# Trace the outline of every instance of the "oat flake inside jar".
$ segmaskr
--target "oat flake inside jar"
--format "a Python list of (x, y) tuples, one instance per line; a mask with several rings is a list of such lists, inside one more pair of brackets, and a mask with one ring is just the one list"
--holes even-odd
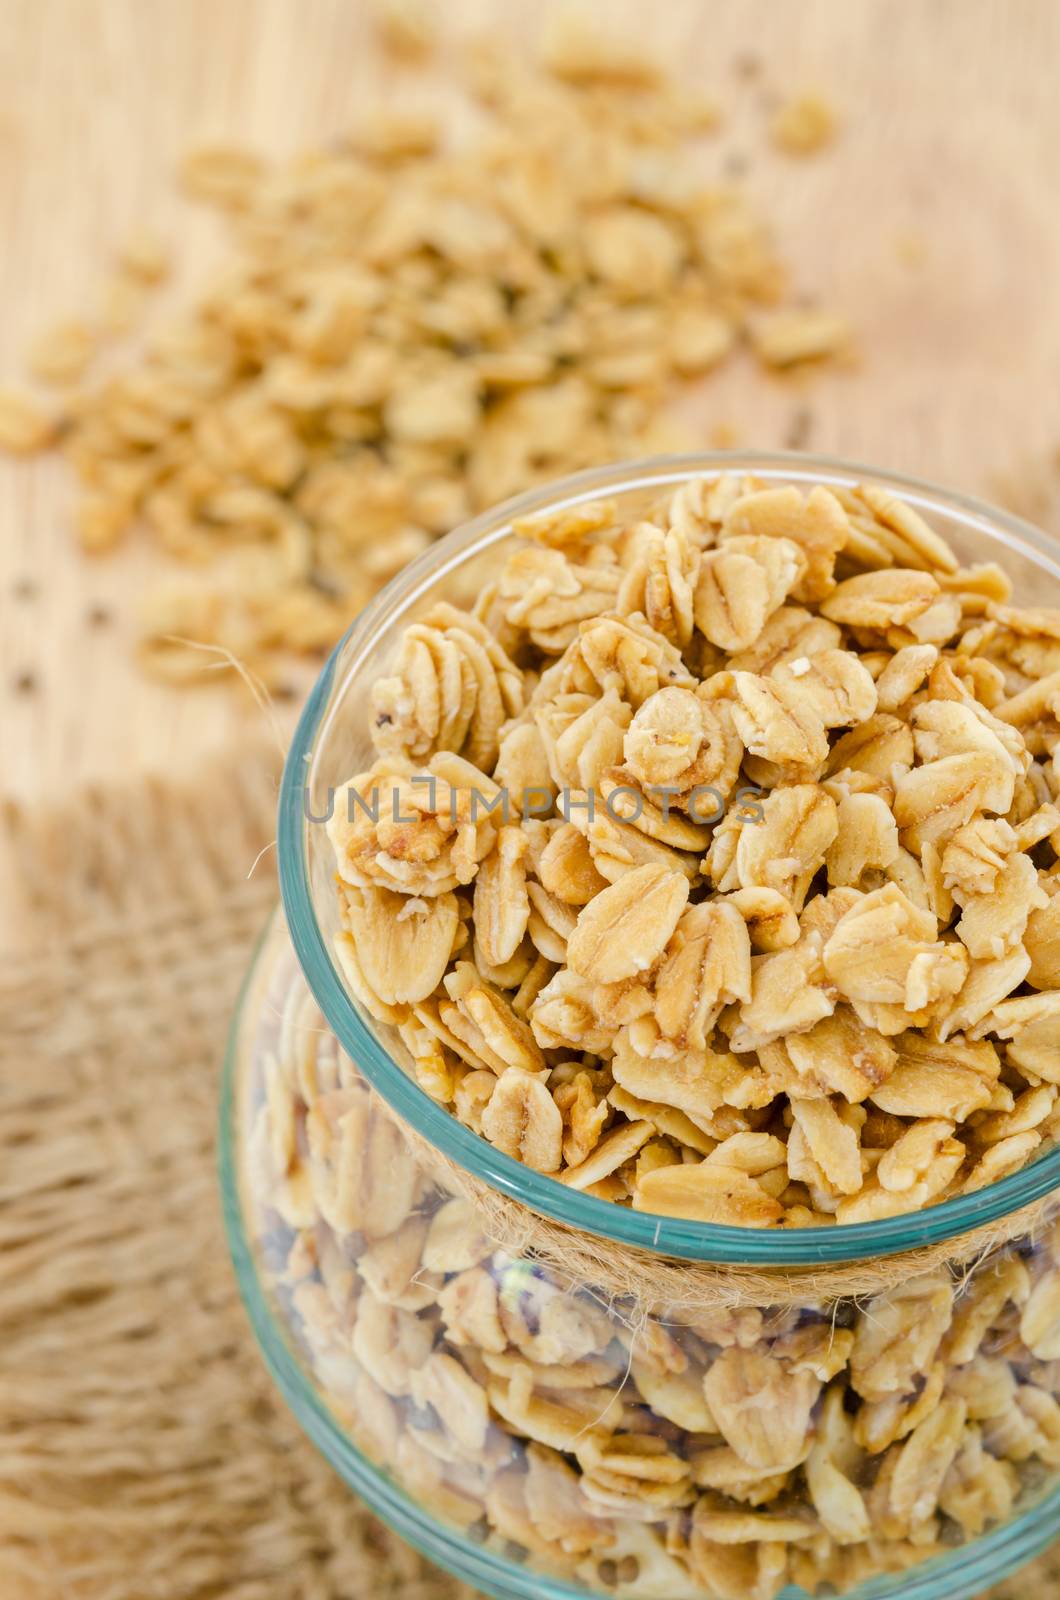
[[(283, 903), (256, 956), (233, 1029), (221, 1123), (226, 1215), (242, 1291), (272, 1373), (308, 1434), (357, 1493), (416, 1547), (485, 1593), (503, 1597), (626, 1596), (768, 1600), (781, 1593), (961, 1600), (1033, 1557), (1060, 1532), (1060, 1236), (1057, 1086), (1060, 1082), (1058, 792), (1060, 560), (1046, 536), (1006, 515), (920, 484), (807, 457), (699, 456), (587, 473), (489, 513), (430, 549), (375, 599), (337, 649), (309, 701), (286, 765), (278, 833)], [(717, 748), (698, 732), (707, 795), (693, 811), (675, 690), (724, 722)], [(335, 823), (353, 775), (373, 774), (406, 808), (381, 820), (357, 804)], [(483, 781), (479, 812), (444, 817), (428, 781), (466, 789), (470, 770)], [(648, 775), (679, 791), (672, 818), (629, 806)], [(545, 798), (502, 815), (497, 792), (530, 775)], [(799, 810), (782, 851), (754, 808)], [(602, 804), (599, 827), (563, 814), (564, 788)], [(578, 643), (603, 620), (620, 642), (602, 654)], [(588, 712), (594, 738), (557, 743)], [(696, 1004), (680, 1004), (694, 959)]]

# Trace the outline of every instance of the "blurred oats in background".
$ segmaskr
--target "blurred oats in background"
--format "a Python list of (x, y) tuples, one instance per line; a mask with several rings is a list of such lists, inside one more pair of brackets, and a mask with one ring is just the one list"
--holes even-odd
[[(75, 530), (86, 552), (109, 553), (139, 527), (162, 553), (206, 575), (150, 594), (141, 657), (148, 672), (178, 682), (206, 682), (201, 644), (226, 648), (271, 688), (284, 688), (283, 656), (326, 651), (370, 594), (434, 537), (501, 499), (584, 466), (736, 438), (736, 426), (720, 411), (711, 425), (678, 420), (678, 400), (709, 391), (701, 379), (744, 349), (767, 370), (787, 372), (847, 351), (848, 325), (834, 311), (796, 299), (766, 216), (750, 199), (731, 150), (722, 152), (721, 178), (707, 178), (704, 144), (725, 142), (718, 102), (670, 75), (637, 47), (599, 31), (587, 13), (558, 13), (546, 31), (540, 62), (488, 35), (458, 45), (437, 64), (454, 96), (451, 113), (421, 98), (381, 95), (342, 138), (278, 164), (227, 142), (193, 148), (180, 165), (184, 192), (222, 214), (226, 267), (101, 378), (94, 372), (115, 337), (137, 330), (149, 290), (166, 278), (168, 255), (151, 235), (135, 234), (120, 250), (95, 322), (60, 320), (29, 348), (30, 373), (58, 392), (48, 404), (10, 391), (0, 412), (0, 434), (16, 452), (59, 447), (78, 481)], [(836, 136), (836, 113), (819, 95), (782, 99), (764, 134), (789, 155), (811, 155)], [(425, 69), (434, 47), (431, 9), (386, 6), (377, 17), (384, 46)], [(809, 413), (793, 409), (791, 442), (807, 442)]]
[[(4, 42), (12, 94), (3, 130), (2, 193), (18, 248), (7, 255), (0, 441), (26, 460), (2, 464), (11, 533), (4, 546), (4, 691), (15, 733), (8, 787), (25, 794), (38, 776), (101, 776), (118, 762), (187, 761), (246, 723), (247, 692), (185, 698), (150, 681), (200, 685), (232, 676), (229, 652), (277, 699), (298, 702), (326, 651), (369, 595), (428, 541), (499, 498), (581, 466), (663, 450), (744, 444), (841, 452), (1049, 508), (1060, 407), (1048, 378), (1060, 345), (1048, 74), (1053, 8), (1029, 4), (1016, 31), (999, 5), (934, 6), (929, 25), (904, 6), (667, 5), (644, 42), (635, 6), (565, 7), (314, 3), (298, 16), (276, 0), (215, 15), (118, 4), (81, 7), (79, 29), (45, 26), (41, 7), (11, 7)], [(124, 712), (63, 718), (64, 646), (77, 639), (83, 700)]]

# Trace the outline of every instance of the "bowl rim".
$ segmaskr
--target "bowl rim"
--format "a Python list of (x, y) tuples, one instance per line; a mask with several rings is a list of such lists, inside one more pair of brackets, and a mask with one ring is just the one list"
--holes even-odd
[(367, 1079), (399, 1115), (440, 1152), (476, 1178), (537, 1213), (605, 1239), (660, 1255), (718, 1264), (801, 1267), (879, 1257), (954, 1238), (1042, 1198), (1060, 1184), (1060, 1142), (1016, 1172), (985, 1187), (912, 1213), (866, 1222), (785, 1230), (701, 1222), (636, 1211), (575, 1190), (501, 1153), (423, 1091), (376, 1036), (351, 999), (314, 913), (306, 851), (307, 827), (303, 795), (313, 756), (342, 694), (335, 675), (353, 675), (358, 661), (399, 618), (403, 621), (427, 588), (467, 559), (508, 537), (515, 519), (608, 496), (673, 486), (691, 477), (747, 472), (781, 482), (852, 486), (867, 480), (894, 490), (919, 511), (943, 515), (1031, 560), (1060, 583), (1060, 547), (1039, 529), (980, 500), (905, 475), (831, 457), (787, 452), (726, 451), (655, 457), (580, 472), (508, 500), (474, 518), (431, 546), (391, 581), (356, 618), (329, 657), (302, 710), (284, 766), (278, 810), (278, 869), (287, 925), (303, 974), (332, 1031)]
[[(264, 1364), (300, 1428), (341, 1479), (398, 1535), (428, 1559), (499, 1600), (603, 1600), (602, 1594), (539, 1572), (475, 1541), (457, 1527), (435, 1517), (353, 1442), (299, 1356), (293, 1329), (280, 1319), (261, 1273), (243, 1198), (239, 1082), (241, 1033), (254, 981), (279, 917), (275, 911), (258, 939), (242, 985), (229, 1030), (222, 1075), (218, 1122), (218, 1173), (223, 1224), (241, 1299)], [(966, 1600), (1043, 1552), (1060, 1532), (1060, 1487), (1059, 1483), (1020, 1510), (1016, 1516), (918, 1566), (876, 1576), (843, 1595), (841, 1600)], [(812, 1600), (805, 1591), (788, 1585), (776, 1600)]]

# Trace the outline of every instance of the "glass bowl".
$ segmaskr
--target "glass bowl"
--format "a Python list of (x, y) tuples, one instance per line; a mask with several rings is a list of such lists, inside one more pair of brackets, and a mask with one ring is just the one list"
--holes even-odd
[[(738, 455), (673, 458), (586, 473), (498, 508), (441, 541), (389, 585), (337, 646), (306, 707), (287, 761), (280, 803), (279, 851), (284, 910), (258, 952), (233, 1029), (223, 1104), (222, 1162), (228, 1230), (244, 1296), (272, 1372), (309, 1435), (370, 1505), (431, 1558), (496, 1596), (763, 1596), (819, 1590), (858, 1596), (969, 1596), (1045, 1547), (1059, 1530), (1060, 1358), (1040, 1326), (1055, 1271), (1048, 1237), (1018, 1238), (995, 1251), (959, 1297), (944, 1269), (861, 1304), (826, 1305), (807, 1289), (732, 1320), (607, 1300), (590, 1276), (568, 1281), (531, 1252), (496, 1252), (469, 1227), (466, 1180), (614, 1250), (778, 1273), (863, 1262), (954, 1240), (1046, 1197), (1060, 1181), (1057, 1147), (990, 1187), (907, 1215), (846, 1226), (763, 1231), (652, 1216), (579, 1193), (504, 1156), (428, 1098), (405, 1069), (389, 1031), (360, 1010), (330, 954), (338, 918), (324, 816), (328, 793), (371, 759), (368, 686), (391, 662), (403, 624), (438, 598), (465, 604), (491, 579), (515, 517), (606, 497), (631, 512), (692, 475), (749, 472), (768, 483), (885, 484), (929, 518), (965, 561), (999, 560), (1023, 602), (1060, 597), (1060, 563), (1051, 542), (1036, 530), (964, 498), (865, 468), (804, 457)], [(944, 1515), (932, 1511), (900, 1535), (868, 1473), (889, 1450), (903, 1483), (949, 1448), (934, 1415), (962, 1440), (947, 1468)], [(896, 1384), (873, 1378), (875, 1329), (893, 1325), (909, 1349)], [(859, 1437), (835, 1381), (839, 1356), (861, 1364)], [(974, 1310), (996, 1281), (1018, 1285), (990, 1314)], [(740, 1407), (749, 1403), (769, 1437), (746, 1441)], [(980, 1344), (960, 1346), (961, 1318), (979, 1328)], [(539, 1392), (559, 1409), (541, 1419)]]

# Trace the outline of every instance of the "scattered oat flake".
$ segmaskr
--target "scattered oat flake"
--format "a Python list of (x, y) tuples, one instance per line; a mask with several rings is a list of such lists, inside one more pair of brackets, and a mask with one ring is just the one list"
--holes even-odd
[(129, 234), (122, 243), (117, 253), (118, 265), (128, 274), (149, 284), (159, 283), (168, 275), (171, 263), (170, 251), (162, 239), (154, 233), (144, 228)]
[(782, 369), (840, 354), (849, 346), (850, 328), (846, 318), (824, 310), (784, 310), (770, 313), (757, 319), (751, 327), (752, 346), (759, 357), (767, 366)]
[(601, 27), (598, 20), (571, 7), (565, 7), (554, 13), (546, 30), (543, 58), (548, 69), (559, 77), (578, 83), (602, 82), (635, 85), (652, 85), (660, 79), (661, 71), (651, 53), (640, 43), (622, 37), (620, 33)]
[(76, 382), (84, 375), (95, 353), (96, 337), (85, 323), (74, 319), (57, 323), (40, 334), (31, 344), (27, 357), (27, 365), (32, 375), (43, 382), (63, 386)]
[(436, 13), (429, 0), (373, 0), (371, 9), (376, 28), (383, 45), (397, 57), (419, 62), (430, 55), (436, 41)]
[(202, 146), (189, 152), (181, 164), (181, 178), (186, 191), (194, 197), (221, 205), (237, 207), (251, 200), (255, 187), (265, 173), (265, 163), (256, 153), (241, 147), (218, 144)]
[(771, 136), (778, 148), (791, 155), (804, 156), (816, 153), (834, 140), (838, 132), (839, 122), (834, 106), (820, 93), (805, 93), (786, 100), (777, 111), (771, 123)]
[(11, 389), (0, 390), (0, 449), (16, 455), (30, 455), (48, 448), (55, 440), (56, 424), (44, 409), (30, 396)]

